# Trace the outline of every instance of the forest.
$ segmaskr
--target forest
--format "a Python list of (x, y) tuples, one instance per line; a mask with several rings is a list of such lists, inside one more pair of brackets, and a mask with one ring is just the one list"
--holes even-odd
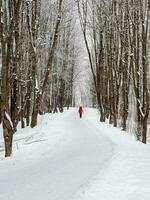
[(90, 74), (86, 75), (89, 79), (91, 101), (91, 105), (99, 110), (99, 121), (104, 123), (107, 119), (114, 127), (119, 127), (123, 130), (135, 135), (136, 139), (146, 144), (147, 140), (149, 119), (150, 101), (150, 97), (149, 93), (150, 87), (150, 0), (43, 0), (0, 0), (0, 68), (1, 72), (0, 81), (0, 119), (3, 129), (3, 135), (5, 147), (5, 156), (9, 157), (12, 153), (13, 135), (16, 133), (19, 122), (22, 128), (29, 126), (32, 128), (36, 127), (38, 122), (38, 115), (43, 115), (49, 113), (63, 112), (64, 107), (73, 107), (77, 106), (75, 89), (78, 82), (75, 81), (79, 74), (81, 66), (79, 65), (81, 57), (80, 43), (78, 44), (79, 37), (83, 39), (84, 49), (88, 59), (87, 68), (90, 68)]

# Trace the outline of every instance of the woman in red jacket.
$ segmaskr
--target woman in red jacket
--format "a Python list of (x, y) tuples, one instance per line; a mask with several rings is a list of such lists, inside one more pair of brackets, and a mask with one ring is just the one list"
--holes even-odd
[(82, 106), (80, 106), (78, 111), (79, 113), (79, 117), (82, 118), (83, 109)]

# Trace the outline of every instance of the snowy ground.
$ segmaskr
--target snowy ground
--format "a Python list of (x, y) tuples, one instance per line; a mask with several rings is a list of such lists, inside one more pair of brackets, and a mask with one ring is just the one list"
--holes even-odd
[(48, 114), (40, 118), (38, 127), (32, 129), (28, 128), (18, 131), (14, 138), (13, 156), (4, 160), (4, 154), (2, 140), (2, 136), (0, 136), (0, 200), (150, 200), (150, 146), (134, 141), (134, 139), (121, 131), (106, 124), (100, 124), (98, 121), (98, 114), (96, 110), (92, 109), (86, 109), (82, 119), (78, 119), (78, 114), (76, 109), (72, 109), (62, 114)]

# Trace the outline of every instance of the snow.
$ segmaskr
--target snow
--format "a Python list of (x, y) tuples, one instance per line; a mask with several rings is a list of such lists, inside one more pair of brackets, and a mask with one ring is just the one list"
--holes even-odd
[[(112, 141), (115, 147), (111, 161), (109, 161), (109, 165), (101, 170), (100, 171), (93, 181), (85, 186), (82, 191), (79, 191), (76, 195), (74, 199), (77, 200), (81, 199), (84, 200), (96, 200), (100, 199), (107, 200), (148, 200), (150, 197), (150, 191), (149, 187), (150, 183), (150, 154), (149, 156), (150, 147), (149, 145), (145, 145), (141, 143), (136, 141), (130, 136), (125, 132), (123, 132), (118, 129), (111, 127), (107, 124), (101, 124), (101, 128), (97, 123), (97, 128), (103, 133), (104, 133), (107, 138)], [(94, 124), (96, 119), (96, 118), (92, 120)]]
[(5, 110), (5, 115), (8, 121), (9, 121), (12, 128), (13, 130), (13, 124), (9, 115)]
[(38, 81), (36, 77), (35, 81), (36, 81), (35, 89), (38, 90), (39, 90)]
[(149, 187), (150, 183), (150, 146), (138, 142), (132, 137), (116, 128), (112, 127), (106, 123), (99, 123), (97, 110), (91, 109), (85, 109), (82, 120), (78, 118), (77, 108), (57, 114), (47, 114), (38, 118), (38, 125), (35, 129), (27, 128), (18, 130), (14, 137), (13, 154), (11, 158), (4, 159), (2, 133), (0, 137), (0, 178), (1, 182), (0, 191), (0, 199), (5, 200), (36, 200), (50, 199), (53, 200), (140, 200), (149, 200), (150, 196), (150, 191)]

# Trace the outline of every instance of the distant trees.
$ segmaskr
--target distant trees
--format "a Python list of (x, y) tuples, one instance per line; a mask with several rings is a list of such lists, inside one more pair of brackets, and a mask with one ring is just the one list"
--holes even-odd
[(127, 0), (123, 1), (117, 0), (104, 1), (98, 0), (76, 0), (83, 34), (88, 54), (93, 77), (97, 99), (98, 107), (100, 111), (100, 121), (105, 121), (106, 118), (109, 118), (110, 123), (116, 126), (121, 126), (124, 131), (129, 129), (136, 134), (137, 138), (146, 144), (147, 123), (149, 115), (149, 59), (148, 55), (150, 48), (149, 49), (150, 26), (150, 1), (146, 0)]
[(47, 112), (56, 112), (58, 108), (62, 113), (64, 105), (68, 107), (72, 105), (73, 86), (75, 66), (77, 55), (77, 51), (74, 45), (74, 41), (76, 36), (74, 28), (75, 20), (72, 14), (72, 9), (71, 2), (67, 2), (62, 0), (47, 2), (47, 6), (45, 6), (45, 2), (40, 0), (29, 0), (23, 1), (19, 0), (11, 1), (0, 0), (0, 22), (0, 61), (2, 66), (1, 71), (1, 102), (0, 102), (2, 113), (3, 130), (5, 143), (5, 156), (10, 156), (12, 151), (13, 135), (17, 129), (18, 122), (20, 121), (22, 128), (28, 126), (35, 127), (37, 124), (37, 115)]

